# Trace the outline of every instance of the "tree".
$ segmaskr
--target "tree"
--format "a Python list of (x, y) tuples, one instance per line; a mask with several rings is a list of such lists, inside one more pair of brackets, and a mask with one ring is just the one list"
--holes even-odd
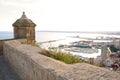
[(110, 45), (110, 48), (111, 52), (117, 52), (118, 51), (117, 47), (116, 49), (114, 45)]

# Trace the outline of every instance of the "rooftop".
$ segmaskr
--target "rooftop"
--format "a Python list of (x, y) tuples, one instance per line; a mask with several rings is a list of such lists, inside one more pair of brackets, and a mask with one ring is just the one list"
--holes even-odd
[(36, 25), (30, 18), (29, 20), (25, 14), (25, 13), (24, 11), (21, 17), (22, 18), (17, 19), (13, 24), (14, 27), (29, 27), (27, 26), (32, 27), (30, 26), (35, 27)]

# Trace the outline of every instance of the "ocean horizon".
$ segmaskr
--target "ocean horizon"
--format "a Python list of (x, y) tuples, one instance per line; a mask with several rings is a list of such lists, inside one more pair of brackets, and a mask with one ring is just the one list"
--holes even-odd
[[(114, 38), (114, 36), (119, 38), (120, 34), (120, 31), (92, 31), (94, 32), (90, 31), (92, 32), (88, 31), (89, 32), (85, 31), (36, 31), (36, 41), (41, 42), (47, 41), (51, 40), (52, 37), (52, 39), (53, 40), (59, 39), (57, 38), (59, 37), (60, 39), (62, 35), (63, 37), (68, 36), (75, 36), (90, 37), (90, 38), (93, 37), (91, 38), (99, 36), (104, 36), (105, 35), (109, 37), (110, 35), (110, 37), (113, 36)], [(0, 31), (0, 40), (9, 39), (15, 38), (14, 37), (13, 31)], [(45, 37), (49, 37), (48, 38), (45, 39), (44, 37), (44, 40), (40, 38), (43, 38), (43, 34)], [(51, 34), (48, 35), (49, 32)], [(51, 36), (51, 39), (50, 37), (48, 36)]]
[[(102, 33), (98, 32), (100, 33), (90, 32), (72, 32), (56, 31), (36, 31), (36, 41), (41, 48), (46, 49), (50, 48), (51, 47), (57, 47), (61, 45), (69, 45), (74, 42), (82, 41), (91, 40), (89, 39), (93, 40), (100, 37), (105, 38), (109, 38), (109, 40), (104, 40), (106, 41), (110, 41), (110, 38), (116, 38), (120, 39), (120, 35), (119, 32), (108, 32), (110, 33), (106, 32)], [(4, 32), (0, 32), (0, 40), (9, 39), (13, 39), (13, 32), (7, 31), (8, 32), (4, 31), (6, 32), (2, 31)], [(100, 50), (99, 53), (92, 53), (94, 54), (88, 53), (88, 54), (77, 52), (72, 52), (74, 53), (70, 52), (74, 55), (76, 55), (88, 57), (95, 57), (99, 55), (100, 55)], [(72, 49), (73, 48), (69, 49), (72, 50)], [(77, 51), (77, 48), (76, 49)]]
[(14, 37), (13, 36), (13, 32), (11, 31), (0, 31), (0, 40), (9, 39), (13, 39)]

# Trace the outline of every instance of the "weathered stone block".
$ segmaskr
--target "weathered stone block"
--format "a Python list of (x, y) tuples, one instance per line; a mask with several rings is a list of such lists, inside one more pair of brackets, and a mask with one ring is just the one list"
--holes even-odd
[(3, 51), (5, 59), (7, 60), (15, 71), (21, 78), (23, 80), (120, 80), (120, 75), (112, 71), (102, 68), (98, 67), (83, 63), (73, 64), (74, 65), (66, 64), (64, 63), (53, 59), (40, 54), (38, 54), (42, 51), (41, 48), (36, 47), (29, 45), (22, 44), (17, 40), (13, 40), (9, 41), (5, 41), (3, 44), (4, 51)]

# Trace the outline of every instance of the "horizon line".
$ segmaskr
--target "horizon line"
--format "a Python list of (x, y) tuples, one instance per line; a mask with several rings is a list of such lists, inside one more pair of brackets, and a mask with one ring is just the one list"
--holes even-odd
[[(97, 32), (120, 32), (120, 31), (63, 31), (59, 30), (61, 31), (55, 30), (36, 30), (36, 32), (77, 32), (75, 33), (84, 32), (94, 32), (92, 33)], [(14, 32), (12, 30), (8, 30), (4, 31), (5, 30), (1, 31), (0, 29), (0, 32)]]

